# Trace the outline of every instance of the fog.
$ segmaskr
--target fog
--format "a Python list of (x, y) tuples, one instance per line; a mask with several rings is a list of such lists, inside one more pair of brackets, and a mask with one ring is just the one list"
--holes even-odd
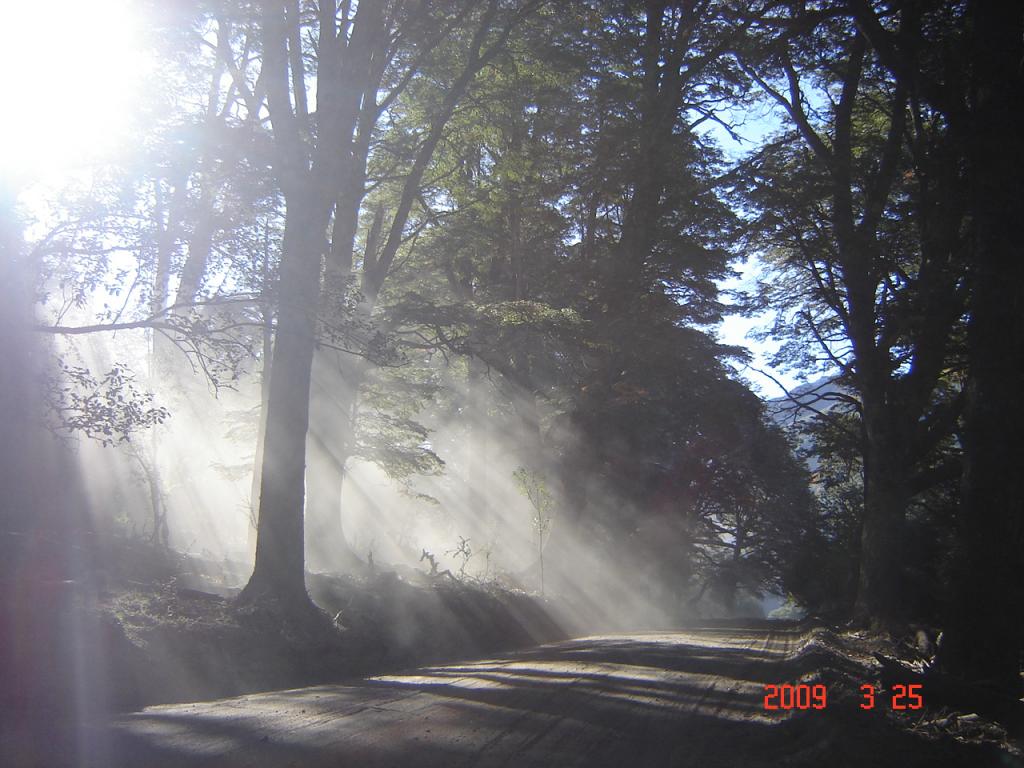
[[(358, 456), (347, 459), (340, 498), (334, 500), (333, 514), (341, 521), (347, 558), (332, 550), (328, 538), (308, 538), (307, 555), (310, 571), (348, 574), (362, 580), (394, 570), (403, 581), (429, 583), (433, 556), (438, 577), (541, 594), (537, 513), (515, 473), (523, 473), (549, 497), (543, 543), (545, 598), (567, 626), (594, 630), (621, 627), (666, 627), (703, 612), (722, 610), (706, 603), (696, 610), (686, 602), (694, 593), (684, 549), (689, 537), (685, 516), (653, 516), (624, 508), (597, 478), (587, 490), (587, 511), (573, 515), (556, 471), (563, 457), (554, 454), (549, 435), (556, 433), (561, 445), (572, 445), (567, 424), (555, 421), (541, 399), (525, 396), (498, 375), (460, 359), (438, 357), (418, 364), (441, 385), (415, 415), (427, 437), (409, 450), (434, 453), (440, 461), (424, 474), (390, 475), (382, 465)], [(74, 341), (65, 354), (99, 372), (121, 362), (136, 372), (135, 382), (171, 413), (165, 422), (111, 446), (83, 437), (69, 439), (80, 466), (95, 527), (129, 539), (162, 541), (160, 516), (166, 514), (166, 544), (175, 550), (222, 566), (225, 588), (241, 588), (252, 569), (254, 549), (253, 467), (260, 416), (260, 362), (250, 360), (237, 382), (217, 388), (173, 346), (147, 332), (131, 331)], [(308, 444), (307, 499), (318, 482), (329, 495), (337, 478), (316, 473), (317, 446), (331, 439), (329, 428), (344, 429), (337, 418), (312, 422)], [(357, 432), (368, 432), (376, 413), (364, 403), (357, 418)], [(631, 529), (613, 525), (624, 519), (637, 521)], [(398, 369), (383, 372), (392, 377), (404, 373)]]

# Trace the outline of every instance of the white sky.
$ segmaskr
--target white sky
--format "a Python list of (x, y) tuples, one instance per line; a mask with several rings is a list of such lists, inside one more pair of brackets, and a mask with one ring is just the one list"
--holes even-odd
[(61, 175), (84, 160), (114, 150), (123, 140), (150, 61), (138, 43), (142, 23), (131, 0), (51, 0), (42, 6), (28, 2), (5, 2), (0, 5), (0, 65), (5, 105), (0, 117), (0, 178), (16, 187)]

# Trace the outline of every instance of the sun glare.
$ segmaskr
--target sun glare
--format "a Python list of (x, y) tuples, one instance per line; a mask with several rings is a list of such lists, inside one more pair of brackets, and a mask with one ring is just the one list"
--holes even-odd
[(111, 151), (123, 137), (146, 70), (147, 55), (140, 41), (141, 22), (136, 4), (130, 0), (54, 0), (43, 8), (28, 2), (5, 3), (0, 11), (0, 72), (3, 78), (6, 109), (0, 117), (0, 174), (20, 180), (34, 180), (63, 172), (83, 161)]

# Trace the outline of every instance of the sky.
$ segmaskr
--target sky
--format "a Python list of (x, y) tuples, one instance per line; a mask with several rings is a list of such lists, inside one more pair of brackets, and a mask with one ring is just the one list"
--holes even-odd
[[(724, 321), (716, 330), (718, 338), (721, 342), (729, 345), (747, 347), (753, 359), (747, 364), (731, 364), (742, 379), (748, 382), (756, 393), (767, 400), (786, 395), (776, 382), (758, 371), (765, 371), (790, 391), (803, 381), (789, 373), (778, 371), (770, 366), (769, 359), (779, 345), (771, 342), (761, 342), (748, 338), (747, 334), (753, 330), (770, 324), (772, 317), (770, 311), (753, 317), (727, 316)], [(734, 265), (734, 269), (739, 273), (739, 277), (719, 282), (720, 290), (753, 290), (762, 265), (755, 255), (746, 262)]]
[(130, 117), (151, 63), (145, 51), (137, 45), (142, 23), (137, 11), (138, 4), (127, 0), (50, 0), (45, 7), (46, 24), (40, 22), (41, 7), (27, 2), (4, 2), (0, 11), (0, 71), (4, 78), (5, 110), (0, 115), (0, 176), (6, 184), (18, 186), (59, 176), (86, 159), (115, 149), (130, 126)]
[[(734, 364), (733, 368), (761, 396), (769, 400), (786, 395), (776, 382), (754, 369), (766, 371), (790, 391), (802, 381), (791, 374), (773, 369), (769, 364), (769, 359), (779, 345), (768, 342), (760, 342), (746, 337), (752, 330), (769, 325), (773, 314), (766, 312), (754, 317), (727, 316), (716, 332), (720, 341), (728, 345), (745, 347), (751, 351), (752, 359), (748, 365)], [(759, 107), (748, 112), (728, 111), (722, 113), (723, 121), (730, 124), (739, 141), (720, 125), (710, 121), (703, 124), (704, 132), (718, 143), (727, 159), (735, 161), (754, 149), (770, 134), (780, 128), (782, 117), (775, 107)], [(718, 282), (720, 291), (737, 290), (753, 291), (763, 266), (757, 254), (750, 254), (745, 262), (734, 263), (733, 268), (739, 276)]]

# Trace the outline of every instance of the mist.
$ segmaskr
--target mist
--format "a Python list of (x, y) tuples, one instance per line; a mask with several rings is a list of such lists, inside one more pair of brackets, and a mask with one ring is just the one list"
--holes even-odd
[[(687, 522), (672, 518), (644, 520), (632, 528), (610, 532), (601, 523), (623, 516), (624, 503), (599, 487), (589, 489), (587, 510), (572, 515), (550, 454), (544, 444), (552, 417), (530, 403), (536, 421), (523, 420), (526, 397), (495, 374), (470, 378), (465, 362), (436, 360), (428, 366), (451, 390), (418, 415), (427, 438), (411, 449), (435, 453), (439, 464), (428, 474), (396, 477), (378, 463), (358, 456), (348, 458), (335, 513), (343, 531), (342, 545), (355, 555), (356, 561), (334, 558), (328, 541), (308, 538), (308, 557), (317, 572), (342, 573), (342, 562), (359, 578), (390, 571), (413, 583), (426, 583), (433, 564), (447, 578), (540, 594), (539, 551), (544, 553), (545, 595), (562, 621), (583, 632), (629, 627), (665, 628), (702, 615), (725, 615), (722, 605), (689, 606), (697, 588), (686, 582)], [(153, 375), (139, 374), (134, 381), (172, 414), (165, 422), (111, 447), (83, 437), (70, 440), (85, 486), (94, 526), (126, 539), (160, 540), (173, 550), (223, 565), (224, 588), (241, 589), (252, 569), (256, 534), (252, 482), (261, 403), (257, 360), (233, 386), (214, 388), (178, 349), (163, 349)], [(93, 370), (108, 370), (117, 360), (139, 371), (150, 368), (154, 340), (139, 330), (110, 339), (96, 337), (74, 347), (74, 358)], [(549, 526), (540, 545), (535, 510), (515, 474), (523, 470), (550, 495)], [(554, 427), (560, 440), (572, 445), (576, 440), (562, 423)], [(310, 445), (322, 440), (319, 434), (333, 425), (320, 423), (311, 429)], [(331, 482), (307, 470), (307, 494), (311, 485)], [(362, 413), (356, 420), (372, 421), (374, 413)]]

